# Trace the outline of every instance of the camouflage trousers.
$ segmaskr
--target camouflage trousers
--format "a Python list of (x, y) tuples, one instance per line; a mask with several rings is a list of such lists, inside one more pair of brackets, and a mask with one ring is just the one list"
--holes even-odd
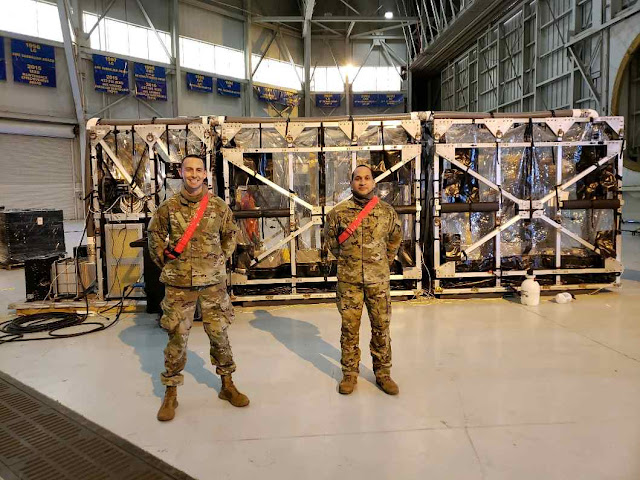
[(161, 326), (168, 332), (169, 340), (164, 352), (165, 362), (165, 370), (161, 375), (161, 382), (167, 386), (181, 386), (184, 380), (182, 373), (187, 361), (187, 344), (190, 330), (193, 324), (195, 310), (198, 303), (202, 314), (203, 327), (210, 341), (210, 357), (212, 365), (216, 365), (216, 374), (221, 375), (227, 375), (233, 373), (236, 368), (227, 334), (227, 328), (232, 322), (234, 318), (234, 311), (224, 283), (211, 286), (187, 288), (174, 287), (167, 285), (164, 299), (162, 303), (163, 315), (161, 319)]
[(389, 329), (391, 312), (390, 287), (388, 282), (369, 284), (352, 284), (339, 281), (337, 285), (337, 305), (342, 317), (341, 340), (342, 355), (341, 360), (343, 373), (358, 373), (360, 357), (359, 336), (363, 304), (366, 305), (370, 320), (372, 333), (370, 344), (374, 372), (378, 375), (389, 374), (391, 367), (391, 342)]

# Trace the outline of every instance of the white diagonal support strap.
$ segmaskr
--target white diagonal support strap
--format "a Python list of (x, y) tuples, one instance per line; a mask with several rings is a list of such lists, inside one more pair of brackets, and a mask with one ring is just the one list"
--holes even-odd
[(498, 187), (497, 185), (475, 171), (469, 168), (461, 162), (455, 159), (445, 158), (451, 163), (472, 176), (492, 189), (496, 191), (503, 196), (509, 199), (515, 203), (519, 205), (522, 201), (516, 197), (508, 192)]
[(120, 161), (115, 154), (103, 139), (98, 142), (102, 147), (118, 170), (129, 184), (131, 187), (133, 192), (142, 200), (145, 196), (144, 192), (136, 185), (132, 184), (133, 180), (130, 174), (126, 170), (123, 165)]
[(251, 261), (251, 266), (254, 266), (276, 250), (282, 247), (309, 229), (314, 225), (319, 225), (321, 222), (320, 218), (316, 217), (310, 221), (302, 227), (296, 230), (281, 240), (276, 244), (267, 250), (263, 252), (255, 259)]
[(243, 160), (241, 152), (236, 152), (229, 150), (224, 150), (223, 154), (225, 160), (232, 164), (263, 183), (269, 186), (280, 193), (286, 196), (295, 202), (311, 211), (313, 210), (313, 206), (309, 203), (303, 200), (294, 193), (292, 193), (246, 166), (242, 162)]
[[(602, 158), (595, 164), (591, 165), (591, 166), (558, 187), (557, 188), (558, 191), (563, 191), (565, 190), (586, 176), (591, 173), (604, 164), (617, 158), (618, 154), (617, 153), (611, 156)], [(547, 202), (556, 196), (556, 191), (552, 191), (540, 200), (543, 204)]]
[(599, 254), (600, 254), (600, 249), (585, 240), (567, 229), (560, 224), (549, 218), (543, 215), (541, 215), (536, 217), (548, 223), (566, 235), (590, 249)]
[[(409, 145), (408, 147), (416, 147), (414, 148), (407, 148), (405, 145), (402, 150), (403, 152), (403, 159), (392, 167), (374, 179), (374, 183), (378, 183), (382, 180), (396, 171), (404, 165), (412, 161), (420, 154), (421, 150), (421, 145)], [(325, 212), (327, 213), (339, 205), (352, 198), (354, 196), (351, 194), (333, 206), (329, 206), (325, 207)], [(406, 149), (407, 153), (406, 158), (404, 153)]]
[(485, 243), (493, 238), (501, 232), (517, 222), (523, 218), (519, 215), (516, 215), (503, 224), (502, 225), (483, 237), (473, 244), (463, 250), (463, 253), (468, 256), (469, 253), (478, 248)]

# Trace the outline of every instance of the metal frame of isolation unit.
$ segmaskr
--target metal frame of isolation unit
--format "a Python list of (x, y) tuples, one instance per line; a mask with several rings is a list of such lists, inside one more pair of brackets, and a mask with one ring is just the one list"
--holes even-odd
[[(561, 115), (542, 117), (532, 114), (496, 114), (494, 118), (479, 118), (487, 115), (464, 114), (459, 111), (450, 118), (442, 118), (442, 113), (436, 114), (432, 125), (435, 144), (432, 177), (433, 199), (431, 227), (433, 231), (433, 249), (434, 293), (442, 295), (508, 292), (520, 288), (504, 285), (500, 282), (509, 277), (525, 276), (525, 270), (501, 270), (501, 232), (520, 221), (537, 219), (555, 228), (555, 268), (534, 270), (536, 275), (556, 275), (554, 284), (542, 286), (542, 290), (564, 290), (598, 289), (619, 285), (622, 271), (620, 222), (622, 206), (621, 177), (623, 162), (622, 156), (624, 128), (624, 117), (600, 117), (592, 110), (570, 110)], [(481, 204), (443, 203), (440, 185), (441, 167), (443, 160), (473, 177), (497, 194), (499, 207), (487, 208), (496, 215), (494, 229), (469, 246), (461, 246), (462, 255), (466, 257), (471, 252), (495, 238), (494, 257), (495, 264), (491, 271), (456, 271), (456, 261), (441, 262), (441, 220), (444, 213), (483, 211)], [(558, 212), (564, 209), (612, 209), (616, 212), (613, 222), (616, 258), (604, 257), (604, 268), (562, 268), (562, 237), (567, 236), (600, 256), (601, 252), (598, 247), (570, 231), (560, 223), (560, 218), (552, 219), (545, 215), (545, 206), (559, 207)], [(555, 147), (556, 187), (539, 200), (520, 199), (501, 188), (501, 161), (502, 149), (515, 147)], [(617, 180), (617, 193), (614, 200), (569, 200), (568, 189), (589, 174), (611, 162), (615, 165)], [(597, 163), (568, 179), (562, 177), (563, 148), (582, 146), (604, 146), (607, 153)], [(496, 181), (488, 179), (455, 158), (456, 149), (496, 148)], [(557, 137), (557, 141), (513, 143), (501, 143), (503, 135), (515, 124), (529, 123), (546, 125)], [(620, 140), (590, 141), (563, 141), (562, 137), (574, 124), (583, 122), (606, 123), (619, 136)], [(438, 143), (452, 126), (473, 123), (484, 125), (495, 137), (495, 143)], [(562, 284), (562, 275), (617, 274), (616, 280), (611, 283), (594, 283)], [(495, 286), (442, 286), (442, 281), (449, 279), (467, 279), (471, 282), (485, 280), (495, 278)], [(508, 199), (517, 205), (515, 216), (507, 220), (499, 218), (503, 199)]]
[[(97, 269), (97, 293), (100, 300), (107, 298), (120, 298), (120, 295), (115, 296), (109, 294), (109, 288), (105, 284), (105, 273), (107, 273), (107, 246), (105, 242), (105, 230), (117, 225), (122, 227), (145, 225), (161, 201), (159, 194), (167, 179), (166, 164), (178, 162), (171, 160), (168, 131), (184, 131), (193, 133), (202, 143), (206, 150), (205, 158), (208, 183), (212, 187), (212, 159), (213, 139), (209, 117), (157, 118), (150, 120), (116, 120), (93, 118), (87, 122), (87, 130), (89, 139), (92, 188), (94, 192), (99, 192), (98, 160), (109, 162), (127, 184), (130, 192), (143, 202), (143, 211), (139, 213), (113, 213), (109, 211), (103, 211), (98, 194), (92, 195), (91, 205), (94, 235), (87, 238), (91, 256), (94, 246)], [(151, 191), (147, 194), (136, 184), (116, 152), (106, 141), (109, 135), (127, 130), (134, 140), (136, 135), (145, 142), (149, 160), (149, 172), (151, 179)], [(167, 138), (162, 138), (165, 133)], [(140, 295), (129, 295), (135, 297)]]
[[(415, 214), (415, 267), (405, 268), (401, 275), (391, 275), (391, 280), (415, 280), (415, 289), (392, 289), (391, 296), (413, 296), (422, 291), (422, 253), (420, 245), (421, 187), (420, 183), (422, 150), (421, 137), (422, 127), (421, 120), (427, 114), (412, 114), (377, 116), (292, 119), (288, 121), (259, 118), (220, 118), (218, 122), (222, 145), (224, 185), (224, 198), (230, 205), (230, 172), (232, 168), (240, 170), (287, 198), (289, 202), (289, 233), (276, 244), (258, 253), (251, 263), (251, 268), (273, 252), (289, 244), (291, 265), (291, 276), (285, 278), (251, 279), (246, 275), (233, 271), (231, 277), (232, 290), (236, 285), (273, 286), (290, 286), (290, 293), (243, 295), (234, 293), (233, 300), (246, 301), (324, 299), (335, 298), (335, 291), (298, 292), (298, 286), (311, 283), (336, 282), (337, 277), (303, 277), (297, 275), (296, 238), (315, 225), (322, 226), (324, 217), (334, 206), (314, 205), (304, 200), (296, 191), (293, 173), (293, 157), (295, 153), (304, 154), (330, 152), (352, 152), (352, 169), (356, 164), (356, 156), (358, 151), (401, 151), (401, 161), (377, 177), (375, 181), (380, 182), (406, 164), (414, 165), (414, 183), (412, 192), (416, 205), (409, 205), (404, 213)], [(243, 159), (245, 154), (256, 154), (261, 153), (288, 153), (289, 188), (284, 188), (244, 164)], [(294, 142), (304, 128), (326, 128), (330, 127), (339, 128), (351, 142), (351, 146), (324, 147), (295, 147)], [(259, 129), (263, 131), (276, 131), (286, 140), (287, 148), (234, 148), (229, 145), (235, 135), (243, 129)], [(409, 139), (416, 142), (398, 145), (357, 145), (358, 137), (370, 126), (401, 127), (406, 131)], [(311, 216), (311, 220), (300, 228), (297, 224), (296, 206), (304, 208)]]

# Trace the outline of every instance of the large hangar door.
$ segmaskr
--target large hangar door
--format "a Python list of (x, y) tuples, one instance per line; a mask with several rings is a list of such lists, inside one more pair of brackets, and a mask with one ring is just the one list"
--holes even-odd
[(75, 174), (74, 169), (75, 155), (73, 138), (59, 138), (0, 133), (0, 206), (7, 208), (51, 208), (63, 210), (64, 220), (78, 219), (77, 204), (74, 193)]

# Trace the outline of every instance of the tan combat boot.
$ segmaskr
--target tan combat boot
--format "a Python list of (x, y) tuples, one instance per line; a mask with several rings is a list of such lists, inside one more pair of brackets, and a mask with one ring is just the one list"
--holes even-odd
[(220, 392), (218, 396), (221, 399), (229, 401), (233, 406), (238, 407), (243, 407), (247, 406), (250, 402), (247, 396), (239, 392), (233, 383), (231, 375), (221, 375), (222, 387)]
[(339, 385), (339, 389), (338, 390), (340, 394), (348, 395), (353, 392), (357, 382), (357, 374), (345, 373), (342, 380)]
[(163, 402), (158, 412), (157, 417), (158, 421), (168, 421), (172, 420), (175, 416), (175, 410), (178, 406), (177, 395), (177, 386), (167, 386)]
[(390, 374), (383, 374), (381, 375), (376, 375), (376, 383), (386, 394), (391, 395), (397, 395), (399, 392), (399, 388), (397, 384), (391, 379)]

